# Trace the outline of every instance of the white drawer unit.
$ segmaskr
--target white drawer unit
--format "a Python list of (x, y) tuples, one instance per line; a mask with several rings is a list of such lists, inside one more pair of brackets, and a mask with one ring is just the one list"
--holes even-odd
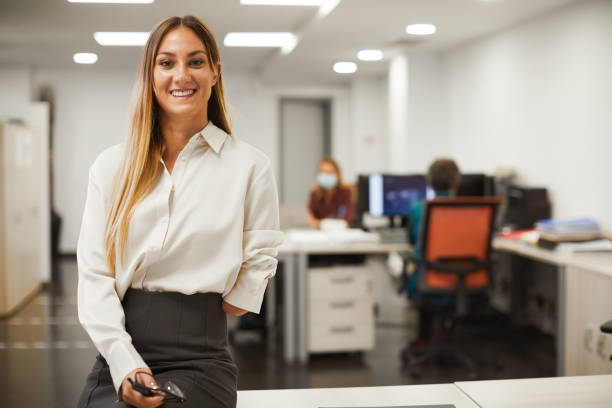
[(328, 268), (310, 268), (308, 275), (309, 287), (308, 306), (309, 310), (308, 333), (308, 352), (315, 352), (360, 351), (372, 349), (374, 345), (374, 322), (372, 288), (372, 269), (367, 266), (337, 266)]

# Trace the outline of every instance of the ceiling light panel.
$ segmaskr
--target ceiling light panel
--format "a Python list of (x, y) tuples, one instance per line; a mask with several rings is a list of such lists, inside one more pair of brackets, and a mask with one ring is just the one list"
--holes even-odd
[(334, 64), (333, 69), (336, 73), (344, 74), (348, 74), (353, 73), (357, 71), (357, 66), (355, 63), (351, 62), (338, 62)]
[(127, 4), (149, 4), (154, 2), (154, 0), (68, 0), (68, 2), (73, 3), (103, 3), (122, 4), (120, 3)]
[(149, 32), (96, 32), (94, 34), (94, 38), (101, 46), (144, 46), (149, 36)]
[(382, 60), (383, 56), (383, 55), (382, 51), (378, 50), (371, 49), (367, 50), (362, 50), (358, 52), (358, 59), (362, 60), (363, 61), (377, 61)]
[(294, 34), (287, 32), (229, 32), (224, 38), (223, 44), (228, 47), (280, 47), (285, 48), (294, 46), (297, 40)]
[(98, 56), (94, 53), (77, 53), (73, 55), (73, 59), (76, 63), (83, 64), (92, 64), (98, 61)]
[(295, 6), (321, 6), (322, 4), (327, 2), (327, 0), (241, 0), (240, 3), (246, 5), (260, 5)]
[(435, 33), (436, 29), (435, 25), (431, 24), (411, 24), (406, 27), (406, 31), (408, 34), (417, 35), (430, 35)]

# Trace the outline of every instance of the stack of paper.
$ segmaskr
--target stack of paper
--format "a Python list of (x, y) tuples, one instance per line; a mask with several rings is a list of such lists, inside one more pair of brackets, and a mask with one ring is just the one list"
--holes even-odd
[(325, 231), (320, 230), (316, 229), (290, 229), (285, 234), (286, 241), (290, 243), (301, 244), (308, 244), (331, 243), (331, 239), (330, 234)]
[(540, 234), (541, 238), (553, 241), (577, 241), (597, 239), (601, 237), (601, 230), (599, 224), (592, 219), (584, 218), (585, 219), (563, 220), (544, 220), (536, 222), (536, 229)]

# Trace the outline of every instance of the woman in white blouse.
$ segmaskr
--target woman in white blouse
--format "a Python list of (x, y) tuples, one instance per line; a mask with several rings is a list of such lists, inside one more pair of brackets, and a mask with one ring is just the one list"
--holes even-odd
[(79, 400), (78, 407), (136, 406), (141, 407), (172, 406), (177, 400), (184, 399), (180, 406), (235, 407), (237, 369), (227, 349), (226, 314), (241, 315), (248, 311), (259, 312), (267, 282), (275, 273), (277, 248), (281, 243), (276, 186), (270, 161), (264, 154), (232, 135), (226, 115), (219, 51), (214, 36), (202, 22), (193, 16), (166, 19), (152, 31), (143, 52), (139, 68), (129, 136), (124, 144), (111, 147), (101, 153), (90, 168), (88, 191), (77, 251), (79, 275), (78, 294), (79, 319), (100, 352)]

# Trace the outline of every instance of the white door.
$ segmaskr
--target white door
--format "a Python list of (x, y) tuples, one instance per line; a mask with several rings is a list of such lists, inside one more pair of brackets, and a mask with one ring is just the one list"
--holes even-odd
[(316, 172), (318, 164), (322, 158), (330, 154), (330, 143), (329, 102), (324, 100), (292, 99), (281, 99), (281, 167), (280, 184), (281, 188), (280, 197), (281, 203), (292, 206), (306, 206), (308, 201), (310, 191), (314, 185)]

